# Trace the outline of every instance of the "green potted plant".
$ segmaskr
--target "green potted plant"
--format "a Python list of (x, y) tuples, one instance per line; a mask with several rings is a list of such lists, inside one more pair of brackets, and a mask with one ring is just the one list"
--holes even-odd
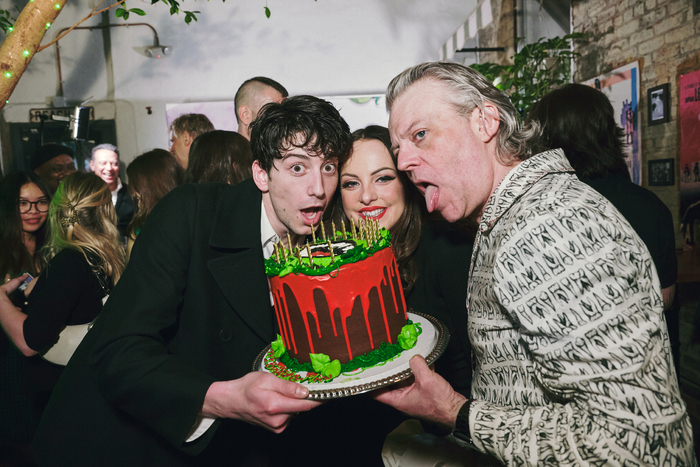
[[(572, 59), (580, 55), (573, 51), (573, 42), (588, 37), (583, 33), (574, 33), (563, 36), (548, 39), (543, 38), (534, 43), (526, 45), (512, 57), (513, 65), (501, 65), (492, 63), (473, 64), (469, 66), (481, 73), (498, 87), (508, 93), (514, 106), (518, 109), (523, 116), (527, 115), (532, 105), (551, 90), (570, 82), (572, 74)], [(519, 43), (525, 39), (520, 37)]]

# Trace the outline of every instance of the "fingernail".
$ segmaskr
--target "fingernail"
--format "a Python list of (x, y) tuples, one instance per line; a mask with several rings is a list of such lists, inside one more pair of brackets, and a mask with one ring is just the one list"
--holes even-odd
[(298, 385), (296, 391), (297, 396), (301, 398), (307, 397), (309, 392), (308, 388), (305, 387), (301, 385)]

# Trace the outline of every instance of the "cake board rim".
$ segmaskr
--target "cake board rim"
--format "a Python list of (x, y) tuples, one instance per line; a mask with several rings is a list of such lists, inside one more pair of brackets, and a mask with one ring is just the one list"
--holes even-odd
[[(450, 336), (449, 332), (444, 325), (437, 318), (408, 308), (407, 314), (409, 319), (416, 323), (420, 323), (423, 333), (418, 337), (416, 347), (404, 351), (397, 358), (382, 365), (364, 370), (357, 375), (350, 375), (342, 374), (331, 382), (325, 383), (314, 383), (304, 382), (300, 383), (309, 389), (309, 399), (316, 400), (322, 400), (337, 399), (370, 392), (396, 383), (409, 378), (412, 374), (408, 361), (415, 355), (420, 354), (425, 358), (428, 365), (434, 363), (446, 349)], [(270, 373), (264, 366), (264, 358), (271, 348), (270, 343), (256, 358), (253, 364), (253, 371), (262, 371)]]

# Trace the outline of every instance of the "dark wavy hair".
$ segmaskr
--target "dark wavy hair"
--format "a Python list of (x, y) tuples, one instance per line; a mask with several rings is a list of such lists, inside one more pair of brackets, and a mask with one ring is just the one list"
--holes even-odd
[(126, 170), (129, 182), (128, 190), (135, 204), (135, 211), (134, 216), (127, 230), (130, 237), (135, 237), (137, 232), (141, 227), (157, 202), (174, 188), (180, 184), (183, 176), (183, 169), (171, 153), (163, 149), (154, 149), (135, 158), (129, 165)]
[(531, 110), (528, 119), (540, 122), (543, 129), (543, 143), (551, 149), (562, 148), (579, 177), (597, 178), (612, 174), (620, 175), (629, 177), (624, 152), (624, 132), (615, 122), (613, 107), (605, 94), (589, 86), (578, 84), (567, 84), (545, 95)]
[(192, 183), (222, 182), (234, 185), (244, 180), (252, 177), (252, 166), (253, 158), (249, 141), (244, 137), (236, 132), (220, 130), (216, 130), (196, 136), (190, 148), (188, 168), (185, 172), (183, 183)]
[(284, 153), (296, 148), (303, 148), (312, 153), (325, 155), (325, 159), (337, 158), (340, 163), (347, 157), (351, 149), (350, 132), (348, 125), (333, 105), (329, 102), (313, 96), (302, 95), (288, 98), (280, 103), (268, 103), (260, 111), (257, 118), (251, 124), (251, 144), (254, 160), (257, 160), (261, 168), (269, 174), (274, 164), (275, 159), (281, 160)]
[[(403, 283), (405, 291), (410, 290), (415, 283), (418, 273), (414, 258), (414, 254), (420, 241), (422, 229), (422, 219), (425, 214), (424, 199), (420, 192), (405, 173), (397, 170), (398, 177), (404, 192), (404, 198), (405, 204), (403, 212), (397, 222), (390, 230), (392, 237), (392, 244)], [(371, 125), (365, 128), (354, 131), (351, 135), (351, 142), (366, 140), (377, 140), (385, 146), (396, 168), (397, 164), (397, 159), (391, 148), (390, 134), (386, 127), (375, 125)], [(335, 220), (349, 222), (342, 205), (341, 188), (339, 184), (331, 212), (331, 217)], [(342, 168), (352, 155), (351, 154), (339, 163), (339, 176)]]
[(35, 234), (35, 252), (33, 257), (24, 245), (22, 222), (18, 206), (21, 188), (28, 184), (35, 184), (50, 202), (51, 194), (48, 186), (42, 178), (31, 172), (18, 172), (8, 175), (0, 180), (0, 279), (9, 273), (12, 278), (27, 271), (35, 276), (39, 273), (38, 267), (40, 255), (38, 253), (45, 241), (48, 222), (48, 213), (47, 221)]

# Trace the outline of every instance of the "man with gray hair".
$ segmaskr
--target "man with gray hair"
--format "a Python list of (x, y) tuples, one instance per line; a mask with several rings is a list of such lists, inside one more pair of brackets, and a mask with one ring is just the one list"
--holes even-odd
[(238, 126), (238, 133), (250, 141), (250, 125), (257, 116), (260, 109), (266, 104), (272, 102), (279, 103), (288, 96), (288, 92), (281, 84), (274, 80), (266, 77), (259, 76), (247, 80), (240, 86), (235, 96), (234, 101)]
[(215, 129), (213, 125), (206, 115), (191, 113), (181, 115), (172, 122), (170, 126), (170, 138), (171, 144), (170, 151), (184, 169), (188, 167), (189, 150), (195, 138), (201, 134), (211, 131)]
[(410, 360), (415, 379), (410, 385), (377, 392), (375, 398), (413, 416), (449, 427), (455, 439), (510, 465), (696, 465), (691, 424), (675, 378), (659, 280), (648, 250), (627, 221), (603, 196), (579, 181), (561, 149), (538, 152), (539, 129), (537, 123), (521, 127), (517, 112), (507, 97), (473, 69), (452, 63), (425, 63), (408, 69), (392, 80), (387, 95), (391, 138), (399, 169), (405, 171), (425, 196), (428, 211), (438, 211), (450, 222), (473, 215), (479, 220), (467, 290), (468, 328), (475, 362), (470, 400), (457, 393), (417, 355)]
[(127, 236), (127, 228), (133, 217), (134, 213), (134, 206), (133, 201), (129, 195), (126, 183), (122, 183), (119, 177), (120, 163), (118, 148), (114, 144), (104, 143), (96, 146), (92, 149), (91, 158), (89, 162), (90, 170), (96, 174), (107, 183), (112, 195), (112, 201), (118, 217), (117, 227), (122, 237)]

